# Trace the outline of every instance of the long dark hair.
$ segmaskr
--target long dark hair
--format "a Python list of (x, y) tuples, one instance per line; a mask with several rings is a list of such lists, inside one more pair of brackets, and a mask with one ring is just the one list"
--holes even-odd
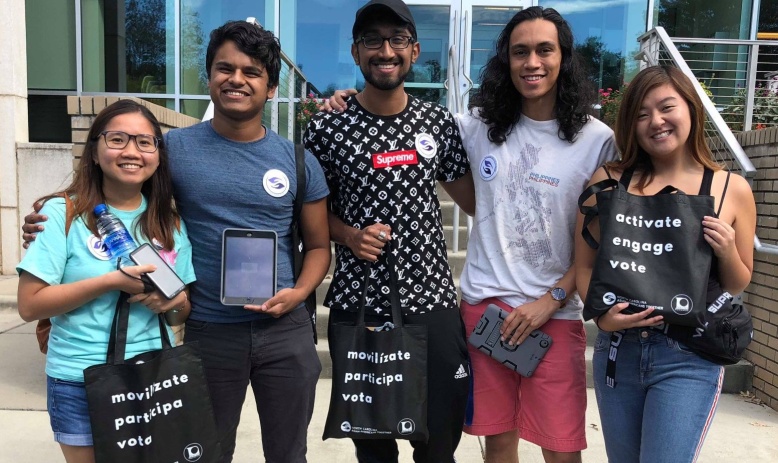
[(517, 25), (525, 21), (541, 19), (552, 22), (556, 26), (559, 44), (562, 52), (562, 60), (557, 85), (554, 115), (559, 124), (559, 137), (572, 143), (577, 135), (588, 120), (588, 115), (594, 96), (593, 87), (589, 82), (574, 50), (574, 41), (572, 31), (569, 25), (555, 9), (536, 6), (520, 10), (505, 26), (497, 39), (496, 48), (496, 55), (491, 58), (481, 72), (481, 86), (470, 102), (470, 108), (480, 107), (479, 115), (489, 125), (488, 138), (493, 143), (502, 144), (520, 118), (522, 112), (521, 95), (512, 83), (508, 52), (511, 33)]
[(167, 154), (159, 123), (155, 117), (147, 108), (132, 100), (120, 100), (103, 109), (96, 117), (90, 128), (81, 158), (75, 171), (72, 183), (62, 191), (41, 198), (37, 201), (44, 202), (52, 198), (66, 196), (73, 201), (73, 217), (80, 216), (89, 229), (97, 236), (96, 220), (92, 211), (96, 205), (105, 202), (103, 191), (103, 171), (95, 162), (100, 135), (113, 118), (124, 114), (139, 113), (150, 122), (154, 130), (154, 135), (160, 139), (158, 147), (159, 164), (153, 175), (142, 184), (141, 193), (147, 198), (147, 208), (138, 218), (133, 227), (149, 240), (155, 238), (167, 249), (172, 249), (174, 245), (173, 233), (180, 228), (180, 219), (172, 201), (172, 183)]
[(653, 180), (654, 168), (649, 155), (639, 144), (636, 132), (636, 128), (643, 101), (651, 90), (664, 85), (671, 85), (684, 100), (688, 106), (691, 119), (690, 133), (686, 145), (693, 159), (702, 165), (714, 171), (722, 169), (714, 159), (712, 153), (706, 142), (704, 129), (705, 115), (703, 104), (692, 83), (682, 71), (672, 66), (651, 66), (640, 71), (629, 84), (625, 90), (616, 121), (615, 136), (617, 148), (621, 154), (621, 160), (609, 164), (609, 166), (621, 171), (634, 167), (642, 173), (636, 187), (640, 192)]

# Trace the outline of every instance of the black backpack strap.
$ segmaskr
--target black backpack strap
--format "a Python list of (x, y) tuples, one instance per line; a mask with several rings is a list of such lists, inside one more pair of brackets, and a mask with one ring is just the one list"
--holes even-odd
[[(305, 153), (305, 147), (301, 144), (295, 144), (295, 161), (296, 167), (297, 187), (293, 207), (293, 217), (291, 226), (292, 230), (293, 258), (293, 266), (295, 282), (302, 271), (304, 256), (304, 248), (302, 238), (300, 223), (302, 210), (306, 188)], [(318, 343), (316, 327), (316, 310), (315, 289), (308, 296), (304, 302), (310, 318), (313, 332), (314, 343)]]
[[(306, 174), (305, 169), (304, 146), (301, 144), (295, 144), (295, 152), (297, 187), (293, 206), (292, 225), (293, 237), (299, 236), (300, 226), (300, 219), (305, 192)], [(302, 259), (303, 255), (302, 242), (300, 241), (299, 246), (295, 246), (294, 259), (294, 275), (296, 280), (302, 268)]]

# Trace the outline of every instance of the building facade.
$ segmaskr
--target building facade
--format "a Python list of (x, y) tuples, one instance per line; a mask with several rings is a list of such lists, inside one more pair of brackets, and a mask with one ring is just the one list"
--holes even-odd
[[(209, 32), (227, 20), (253, 17), (279, 37), (284, 52), (304, 74), (310, 89), (320, 95), (339, 88), (360, 87), (362, 78), (350, 55), (351, 27), (355, 11), (368, 0), (244, 0), (217, 1), (191, 0), (25, 0), (28, 105), (30, 142), (69, 142), (70, 128), (65, 108), (67, 95), (123, 94), (141, 98), (200, 119), (208, 106), (204, 60)], [(637, 37), (656, 25), (664, 26), (673, 37), (732, 39), (756, 39), (760, 33), (778, 33), (778, 0), (553, 0), (541, 4), (558, 10), (572, 25), (578, 48), (589, 66), (589, 75), (599, 88), (617, 88), (637, 71), (638, 64), (632, 58), (637, 50)], [(539, 4), (538, 0), (407, 0), (417, 22), (421, 54), (408, 80), (409, 91), (425, 99), (451, 104), (455, 97), (466, 103), (468, 91), (478, 84), (478, 74), (492, 52), (494, 41), (503, 24), (519, 9)]]

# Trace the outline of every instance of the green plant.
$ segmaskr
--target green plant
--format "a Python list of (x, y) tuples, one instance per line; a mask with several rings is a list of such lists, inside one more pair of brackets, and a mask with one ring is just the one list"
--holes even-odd
[(607, 125), (613, 129), (615, 126), (616, 118), (623, 94), (623, 90), (626, 90), (627, 84), (625, 84), (621, 89), (613, 90), (612, 88), (602, 89), (598, 90), (600, 101), (600, 119)]
[[(757, 87), (754, 94), (753, 105), (752, 127), (756, 130), (762, 129), (773, 126), (778, 126), (778, 93), (763, 87)], [(746, 88), (740, 88), (735, 93), (730, 102), (722, 111), (722, 116), (729, 126), (732, 131), (742, 131), (744, 128), (746, 101)]]
[(307, 97), (301, 98), (299, 102), (296, 106), (296, 121), (303, 131), (308, 124), (313, 115), (319, 112), (319, 106), (322, 102), (322, 100), (316, 99), (314, 93), (309, 93)]

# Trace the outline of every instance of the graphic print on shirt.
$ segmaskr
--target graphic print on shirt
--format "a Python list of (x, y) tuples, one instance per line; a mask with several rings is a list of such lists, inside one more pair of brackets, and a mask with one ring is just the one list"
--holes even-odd
[[(450, 113), (441, 106), (411, 98), (405, 111), (393, 116), (381, 117), (366, 112), (353, 97), (346, 112), (320, 115), (314, 118), (305, 141), (306, 147), (320, 160), (329, 185), (333, 212), (347, 225), (361, 229), (376, 223), (386, 223), (392, 228), (392, 238), (386, 249), (392, 249), (395, 259), (400, 297), (405, 313), (420, 313), (456, 307), (456, 293), (447, 257), (435, 181), (452, 181), (466, 174), (469, 168), (457, 127)], [(357, 310), (362, 294), (362, 281), (365, 261), (358, 259), (347, 246), (336, 245), (336, 266), (329, 292), (324, 303), (331, 308)], [(383, 253), (373, 266), (367, 297), (367, 306), (377, 315), (390, 315), (387, 258)]]
[(490, 259), (499, 258), (511, 262), (521, 259), (534, 266), (542, 266), (545, 261), (553, 256), (551, 238), (551, 219), (552, 209), (544, 206), (543, 198), (550, 194), (546, 191), (547, 185), (533, 180), (533, 173), (540, 160), (541, 149), (527, 142), (522, 149), (521, 154), (518, 158), (509, 162), (507, 168), (507, 174), (499, 179), (500, 181), (494, 191), (494, 199), (495, 209), (507, 209), (507, 213), (494, 210), (497, 216), (512, 216), (513, 220), (506, 222), (504, 234), (507, 240), (500, 256), (492, 255)]

